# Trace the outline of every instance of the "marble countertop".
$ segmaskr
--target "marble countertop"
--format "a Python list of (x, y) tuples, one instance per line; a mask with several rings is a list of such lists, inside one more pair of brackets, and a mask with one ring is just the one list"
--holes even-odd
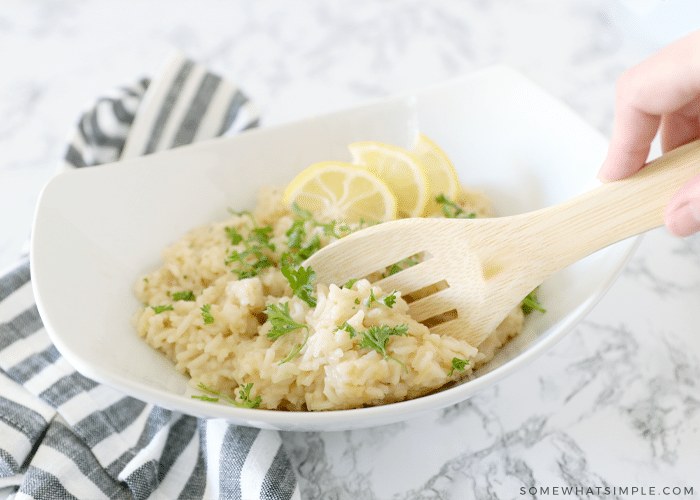
[[(547, 89), (607, 136), (611, 132), (615, 80), (621, 72), (690, 29), (697, 1), (541, 0), (332, 1), (238, 0), (93, 2), (33, 0), (0, 4), (0, 188), (0, 271), (23, 255), (40, 189), (54, 173), (65, 148), (67, 136), (85, 106), (111, 88), (154, 74), (173, 47), (235, 81), (257, 102), (266, 126), (369, 102), (388, 95), (417, 88), (495, 64), (510, 65)], [(700, 236), (677, 240), (662, 228), (649, 232), (607, 295), (563, 341), (518, 374), (456, 406), (400, 424), (357, 431), (330, 433), (283, 433), (284, 444), (297, 471), (303, 499), (632, 498), (654, 495), (688, 499), (700, 496)]]

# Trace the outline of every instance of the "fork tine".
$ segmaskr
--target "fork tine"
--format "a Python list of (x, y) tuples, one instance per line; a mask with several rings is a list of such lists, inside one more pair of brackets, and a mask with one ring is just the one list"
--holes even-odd
[(409, 305), (410, 316), (414, 319), (420, 322), (441, 314), (458, 308), (460, 304), (459, 295), (458, 291), (453, 288), (447, 288), (426, 297), (417, 300)]
[(464, 318), (457, 318), (431, 327), (429, 332), (442, 336), (452, 336), (466, 341), (477, 348), (479, 343), (474, 343), (476, 339), (480, 339), (481, 337), (477, 331), (471, 329), (468, 321)]
[(440, 275), (441, 267), (437, 258), (430, 258), (430, 259), (405, 269), (397, 273), (377, 281), (373, 284), (381, 287), (383, 291), (389, 292), (395, 289), (401, 291), (403, 296), (440, 281), (445, 277)]
[(316, 282), (341, 285), (350, 279), (361, 278), (411, 256), (423, 250), (419, 231), (415, 226), (415, 221), (420, 219), (404, 219), (384, 223), (370, 227), (344, 237), (322, 249), (305, 261), (304, 265), (312, 267), (316, 274)]

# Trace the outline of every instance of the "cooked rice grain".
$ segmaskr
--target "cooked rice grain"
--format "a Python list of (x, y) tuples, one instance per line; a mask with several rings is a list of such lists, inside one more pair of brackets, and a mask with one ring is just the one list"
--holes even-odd
[[(188, 375), (192, 388), (201, 384), (235, 398), (241, 386), (252, 383), (250, 398), (261, 397), (260, 408), (284, 410), (334, 410), (384, 404), (424, 395), (441, 387), (454, 378), (448, 378), (454, 357), (469, 360), (468, 368), (457, 376), (469, 376), (474, 368), (492, 358), (497, 349), (522, 329), (523, 317), (519, 307), (486, 343), (482, 352), (460, 339), (431, 334), (428, 328), (410, 318), (407, 304), (398, 292), (393, 308), (377, 303), (367, 305), (371, 291), (377, 298), (391, 291), (383, 291), (365, 279), (348, 288), (320, 284), (316, 288), (317, 306), (312, 308), (293, 294), (289, 284), (277, 267), (264, 268), (254, 277), (239, 279), (225, 259), (232, 248), (244, 249), (243, 244), (233, 245), (226, 228), (234, 228), (243, 234), (253, 224), (272, 227), (271, 240), (275, 248), (265, 250), (267, 256), (278, 263), (283, 252), (288, 251), (286, 233), (296, 217), (282, 203), (282, 189), (270, 189), (261, 193), (258, 205), (252, 214), (232, 214), (228, 219), (194, 229), (162, 252), (163, 266), (136, 282), (135, 293), (145, 306), (135, 314), (134, 323), (137, 332), (146, 342), (169, 358), (178, 370)], [(271, 326), (264, 312), (268, 304), (288, 303), (292, 319), (308, 326), (308, 340), (299, 353), (287, 362), (281, 363), (295, 347), (305, 342), (306, 328), (290, 332), (274, 340), (267, 336)], [(386, 356), (372, 349), (358, 347), (362, 335), (353, 337), (341, 326), (346, 322), (359, 333), (376, 326), (408, 325), (408, 336), (391, 335), (386, 345)], [(480, 216), (491, 214), (490, 203), (482, 194), (463, 189), (459, 200), (466, 210), (475, 210)], [(318, 235), (324, 245), (332, 239), (320, 229), (307, 224), (308, 233)], [(172, 300), (175, 293), (194, 292), (194, 300)], [(207, 305), (214, 322), (206, 323), (202, 309)], [(157, 313), (152, 306), (171, 305), (173, 309)]]

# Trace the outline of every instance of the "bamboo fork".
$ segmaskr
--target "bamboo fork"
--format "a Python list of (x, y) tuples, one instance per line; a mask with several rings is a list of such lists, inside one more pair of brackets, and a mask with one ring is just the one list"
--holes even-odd
[(383, 223), (351, 234), (320, 250), (304, 263), (316, 271), (316, 282), (342, 284), (352, 278), (363, 277), (423, 251), (430, 257), (423, 262), (376, 282), (386, 291), (396, 289), (405, 295), (444, 281), (448, 287), (410, 303), (410, 315), (420, 322), (456, 310), (456, 318), (431, 327), (431, 332), (461, 338), (476, 346), (489, 336), (508, 314), (523, 298), (552, 274), (604, 247), (662, 225), (664, 209), (674, 191), (700, 172), (700, 139), (676, 149), (651, 162), (630, 178), (607, 183), (563, 203), (520, 215), (483, 219), (410, 218)]

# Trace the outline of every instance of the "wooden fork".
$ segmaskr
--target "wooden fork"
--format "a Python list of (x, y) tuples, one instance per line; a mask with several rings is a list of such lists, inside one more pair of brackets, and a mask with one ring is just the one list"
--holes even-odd
[(418, 264), (376, 282), (386, 292), (396, 289), (405, 295), (441, 282), (447, 282), (447, 288), (410, 303), (410, 315), (420, 322), (456, 310), (456, 318), (431, 327), (431, 332), (456, 336), (477, 347), (526, 296), (552, 274), (604, 247), (662, 225), (664, 209), (674, 191), (700, 172), (700, 140), (680, 147), (650, 163), (632, 177), (607, 183), (563, 203), (521, 215), (483, 219), (411, 218), (382, 223), (349, 235), (320, 250), (304, 263), (315, 271), (317, 282), (341, 285), (350, 279), (363, 277), (421, 252), (426, 252), (429, 258)]

